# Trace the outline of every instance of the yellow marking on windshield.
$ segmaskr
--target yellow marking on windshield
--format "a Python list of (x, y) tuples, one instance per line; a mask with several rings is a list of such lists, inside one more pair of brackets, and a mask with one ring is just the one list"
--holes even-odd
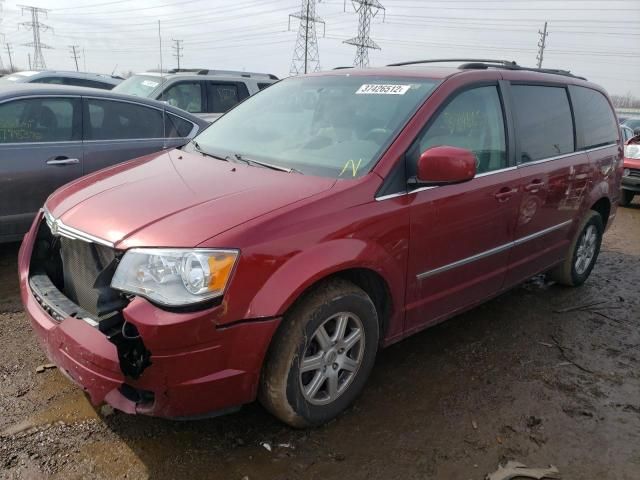
[(361, 157), (357, 163), (352, 159), (349, 159), (345, 164), (342, 170), (338, 176), (342, 176), (348, 169), (350, 165), (351, 167), (352, 176), (355, 177), (361, 165), (362, 161)]

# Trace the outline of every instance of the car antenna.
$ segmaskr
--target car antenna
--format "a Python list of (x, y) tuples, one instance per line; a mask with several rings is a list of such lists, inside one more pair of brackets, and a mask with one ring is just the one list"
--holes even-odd
[(162, 49), (161, 26), (161, 22), (159, 19), (158, 22), (159, 51), (161, 86), (162, 117), (163, 133), (162, 131), (163, 139), (163, 150), (166, 150), (167, 146), (166, 118), (166, 106), (164, 103), (164, 78), (162, 56)]
[[(116, 71), (118, 64), (116, 63), (112, 72), (111, 76), (113, 77)], [(86, 66), (85, 69), (86, 71)]]

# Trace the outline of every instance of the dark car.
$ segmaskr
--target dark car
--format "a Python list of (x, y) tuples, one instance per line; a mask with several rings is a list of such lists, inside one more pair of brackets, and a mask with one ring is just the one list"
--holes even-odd
[(82, 72), (68, 71), (21, 71), (8, 74), (0, 79), (0, 85), (4, 84), (21, 83), (39, 83), (86, 87), (110, 90), (123, 81), (122, 77), (110, 75)]
[(587, 280), (597, 260), (603, 234), (616, 215), (622, 171), (622, 142), (611, 102), (603, 88), (563, 71), (528, 69), (509, 62), (471, 62), (456, 68), (413, 66), (339, 70), (284, 79), (233, 108), (183, 148), (154, 154), (79, 180), (50, 196), (22, 244), (19, 260), (21, 295), (35, 332), (51, 360), (88, 393), (94, 403), (106, 402), (125, 412), (168, 417), (200, 416), (237, 407), (259, 398), (268, 410), (286, 423), (300, 427), (328, 422), (350, 405), (363, 388), (380, 349), (471, 308), (544, 271), (562, 285), (578, 286)]
[(23, 84), (0, 85), (0, 242), (19, 240), (28, 229), (33, 218), (49, 194), (61, 186), (91, 172), (146, 154), (183, 145), (208, 123), (203, 120), (176, 108), (151, 100), (116, 94), (108, 91), (89, 88)]

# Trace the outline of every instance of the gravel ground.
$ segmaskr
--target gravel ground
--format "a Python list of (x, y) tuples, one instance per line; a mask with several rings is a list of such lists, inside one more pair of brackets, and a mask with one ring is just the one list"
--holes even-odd
[(37, 367), (47, 363), (34, 338), (20, 304), (16, 275), (17, 245), (0, 245), (0, 478), (88, 478), (333, 479), (481, 479), (505, 460), (516, 460), (534, 468), (555, 465), (566, 479), (640, 479), (640, 294), (640, 204), (619, 211), (615, 224), (606, 236), (599, 262), (585, 286), (573, 290), (546, 283), (542, 276), (474, 310), (410, 338), (381, 352), (365, 393), (351, 410), (325, 427), (306, 431), (292, 430), (275, 421), (258, 405), (248, 405), (236, 414), (203, 421), (175, 422), (92, 409), (85, 396), (54, 368), (37, 374)]

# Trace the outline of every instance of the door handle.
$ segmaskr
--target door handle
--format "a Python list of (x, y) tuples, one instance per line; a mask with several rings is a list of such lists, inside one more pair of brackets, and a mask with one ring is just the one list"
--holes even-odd
[(79, 164), (80, 160), (77, 158), (71, 158), (64, 156), (56, 156), (46, 161), (47, 166), (48, 165), (56, 165), (61, 166), (75, 164)]
[(532, 182), (524, 187), (524, 190), (531, 193), (536, 193), (542, 188), (546, 185), (545, 184), (542, 180), (533, 180)]
[(508, 187), (504, 187), (498, 191), (495, 195), (496, 200), (500, 202), (504, 202), (508, 200), (518, 191), (517, 188), (512, 189)]

